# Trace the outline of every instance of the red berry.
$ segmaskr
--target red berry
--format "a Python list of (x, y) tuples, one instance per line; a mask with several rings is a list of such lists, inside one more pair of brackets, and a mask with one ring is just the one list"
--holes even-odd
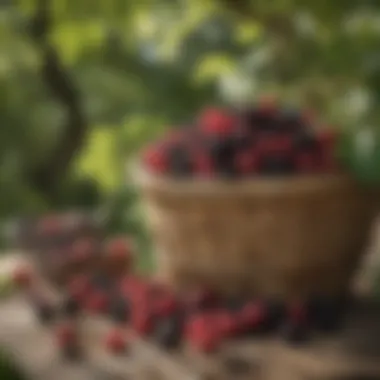
[(198, 341), (196, 341), (194, 346), (199, 350), (204, 353), (211, 353), (215, 352), (218, 348), (220, 344), (220, 339), (215, 335), (213, 335), (210, 331), (209, 333), (205, 333), (205, 335), (201, 337)]
[(131, 275), (128, 275), (120, 281), (120, 283), (119, 287), (121, 291), (124, 296), (129, 297), (135, 298), (136, 295), (140, 295), (144, 291), (145, 287), (145, 285), (143, 281), (140, 277)]
[(153, 328), (153, 323), (152, 316), (147, 308), (142, 308), (138, 310), (134, 310), (132, 317), (132, 326), (135, 331), (140, 335), (142, 336), (146, 336), (150, 334), (152, 332)]
[(291, 321), (298, 323), (304, 323), (307, 321), (308, 317), (308, 313), (307, 309), (305, 305), (299, 302), (295, 302), (291, 304), (290, 303), (288, 310), (288, 314)]
[(205, 110), (200, 117), (200, 124), (202, 131), (212, 134), (221, 135), (225, 136), (231, 134), (234, 130), (236, 126), (237, 122), (235, 118), (224, 110), (215, 108), (211, 108)]
[(126, 263), (131, 264), (132, 252), (133, 252), (132, 245), (127, 239), (123, 238), (114, 238), (108, 242), (106, 247), (107, 257), (111, 260), (115, 262)]
[(72, 297), (78, 301), (82, 300), (86, 297), (90, 290), (91, 289), (90, 282), (87, 276), (83, 275), (78, 275), (71, 279), (68, 285), (68, 292)]
[(263, 138), (259, 141), (257, 149), (262, 153), (287, 153), (291, 152), (293, 145), (292, 138), (289, 136), (284, 135), (286, 136), (280, 136), (265, 138)]
[(230, 313), (226, 311), (220, 311), (216, 317), (215, 323), (219, 330), (222, 337), (225, 338), (233, 337), (238, 331), (238, 324), (236, 318)]
[(91, 239), (81, 239), (75, 242), (74, 242), (71, 253), (70, 257), (71, 261), (78, 264), (83, 263), (88, 261), (94, 253), (95, 251), (95, 244), (93, 240)]
[(76, 328), (74, 324), (69, 322), (65, 322), (57, 326), (56, 333), (57, 342), (59, 346), (64, 347), (71, 344), (76, 343), (78, 336), (77, 338), (77, 333)]
[(153, 310), (154, 308), (154, 314), (159, 317), (167, 317), (173, 315), (174, 312), (178, 310), (178, 304), (177, 300), (173, 297), (169, 295), (165, 295), (153, 301), (154, 303)]
[(313, 173), (318, 169), (319, 165), (318, 166), (318, 161), (314, 153), (310, 152), (301, 152), (296, 155), (296, 163), (297, 171), (301, 173)]
[(106, 348), (111, 352), (114, 353), (121, 353), (125, 351), (126, 347), (126, 340), (124, 331), (123, 331), (119, 329), (114, 329), (107, 334), (105, 341)]
[(60, 232), (62, 227), (61, 220), (56, 216), (48, 216), (50, 217), (45, 217), (38, 223), (37, 228), (39, 233), (45, 235), (51, 235), (56, 234)]
[(266, 311), (262, 304), (256, 303), (249, 303), (243, 308), (238, 317), (239, 321), (239, 325), (244, 329), (242, 330), (256, 328), (260, 326), (264, 321), (266, 317)]
[(323, 130), (317, 133), (317, 140), (325, 147), (331, 148), (336, 141), (337, 137), (337, 133), (335, 131), (327, 130)]
[(188, 137), (186, 131), (181, 129), (173, 129), (175, 130), (171, 130), (165, 138), (164, 141), (164, 145), (171, 145), (180, 143), (184, 141)]
[(317, 141), (319, 142), (321, 150), (321, 155), (320, 159), (321, 163), (321, 169), (326, 172), (332, 172), (338, 168), (338, 163), (335, 156), (334, 146), (336, 142), (337, 134), (333, 131), (329, 131), (325, 130), (318, 133), (317, 137)]
[(215, 321), (216, 323), (215, 315), (209, 314), (203, 314), (195, 317), (187, 323), (185, 334), (187, 339), (192, 346), (197, 349), (205, 353), (209, 353), (215, 351), (220, 344), (223, 337), (220, 327), (216, 326)]
[(205, 289), (193, 289), (193, 290), (187, 293), (185, 297), (185, 305), (193, 309), (199, 309), (208, 308), (208, 306), (214, 305), (214, 304), (216, 300), (216, 296), (212, 291)]
[(246, 152), (242, 152), (238, 154), (235, 158), (235, 165), (240, 174), (249, 174), (254, 172), (257, 167), (258, 161), (257, 156), (252, 152), (248, 151)]
[(195, 165), (195, 173), (202, 177), (208, 178), (212, 176), (214, 172), (214, 169), (212, 159), (205, 154), (203, 153), (199, 153), (194, 156)]
[(30, 286), (31, 283), (33, 278), (32, 271), (30, 267), (26, 265), (20, 265), (14, 270), (12, 275), (13, 281), (13, 282), (17, 285), (24, 288)]
[(106, 311), (108, 306), (108, 298), (106, 294), (104, 292), (100, 291), (96, 291), (92, 294), (91, 294), (87, 297), (86, 304), (86, 309), (92, 312), (98, 313), (102, 313)]
[(165, 151), (162, 146), (154, 146), (149, 148), (144, 152), (143, 157), (144, 162), (147, 166), (150, 169), (157, 173), (164, 173), (167, 171), (169, 162), (168, 163), (168, 158)]

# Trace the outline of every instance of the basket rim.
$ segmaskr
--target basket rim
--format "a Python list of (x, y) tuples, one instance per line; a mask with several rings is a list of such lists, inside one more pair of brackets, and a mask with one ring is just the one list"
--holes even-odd
[(287, 176), (272, 178), (266, 178), (260, 177), (256, 178), (242, 179), (238, 181), (217, 179), (177, 179), (166, 176), (158, 175), (150, 171), (138, 160), (134, 160), (127, 165), (127, 171), (133, 183), (142, 189), (157, 191), (178, 195), (203, 194), (209, 194), (220, 195), (231, 194), (235, 195), (242, 194), (263, 194), (268, 195), (309, 193), (331, 192), (364, 189), (351, 177), (346, 173), (296, 176)]

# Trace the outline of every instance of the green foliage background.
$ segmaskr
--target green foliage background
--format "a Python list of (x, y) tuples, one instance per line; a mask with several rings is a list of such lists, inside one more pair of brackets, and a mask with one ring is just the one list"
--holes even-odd
[(50, 91), (41, 73), (45, 58), (31, 33), (30, 23), (41, 0), (2, 1), (0, 8), (0, 215), (3, 221), (12, 216), (70, 207), (106, 208), (111, 215), (110, 224), (115, 231), (129, 231), (145, 237), (135, 199), (126, 179), (125, 164), (143, 144), (161, 134), (166, 128), (187, 122), (206, 103), (224, 103), (241, 104), (254, 98), (258, 93), (275, 92), (281, 95), (285, 102), (314, 108), (322, 115), (321, 122), (337, 127), (358, 128), (368, 124), (377, 125), (380, 109), (377, 105), (380, 94), (380, 22), (380, 6), (376, 1), (364, 0), (315, 1), (311, 0), (156, 0), (51, 0), (48, 4), (49, 29), (46, 34), (47, 40), (56, 51), (66, 73), (79, 90), (82, 99), (81, 108), (86, 120), (85, 139), (71, 159), (69, 168), (60, 172), (59, 190), (53, 197), (35, 184), (29, 175), (50, 160), (67, 128), (65, 122), (66, 110)]
[(60, 172), (59, 191), (52, 197), (34, 184), (29, 174), (49, 161), (65, 132), (66, 110), (50, 91), (40, 72), (45, 59), (30, 32), (30, 23), (43, 0), (1, 1), (0, 12), (0, 186), (0, 219), (5, 220), (12, 216), (78, 206), (107, 209), (112, 230), (132, 232), (146, 239), (139, 211), (126, 177), (125, 165), (143, 144), (161, 134), (166, 128), (186, 123), (206, 103), (222, 103), (241, 104), (254, 98), (258, 93), (275, 92), (281, 95), (285, 102), (314, 108), (322, 114), (321, 122), (337, 127), (358, 128), (369, 123), (377, 126), (380, 108), (376, 107), (380, 94), (380, 6), (376, 1), (364, 0), (274, 0), (270, 2), (262, 0), (52, 0), (47, 2), (50, 26), (46, 38), (56, 51), (67, 75), (79, 90), (82, 100), (81, 107), (87, 123), (84, 142), (72, 157), (68, 169)]

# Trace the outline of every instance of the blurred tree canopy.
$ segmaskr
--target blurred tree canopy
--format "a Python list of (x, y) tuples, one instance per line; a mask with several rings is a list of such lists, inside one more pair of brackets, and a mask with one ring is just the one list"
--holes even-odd
[(259, 93), (276, 91), (288, 102), (315, 108), (323, 115), (321, 122), (349, 128), (378, 122), (380, 107), (376, 107), (380, 97), (380, 3), (375, 0), (138, 0), (3, 0), (0, 4), (0, 195), (0, 217), (43, 210), (50, 207), (94, 206), (123, 182), (125, 160), (133, 156), (143, 143), (163, 132), (167, 127), (189, 122), (193, 114), (206, 103), (224, 103), (241, 104), (252, 99)]

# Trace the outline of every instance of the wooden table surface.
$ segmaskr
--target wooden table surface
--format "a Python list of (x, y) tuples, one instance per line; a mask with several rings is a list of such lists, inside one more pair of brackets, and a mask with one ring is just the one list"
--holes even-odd
[[(348, 379), (353, 374), (366, 375), (368, 379), (380, 379), (380, 308), (370, 302), (362, 302), (351, 314), (344, 332), (336, 338), (317, 338), (310, 344), (301, 349), (293, 348), (275, 339), (254, 340), (226, 344), (218, 355), (206, 357), (189, 350), (174, 353), (167, 353), (150, 344), (136, 338), (128, 354), (117, 357), (108, 354), (100, 342), (111, 327), (110, 323), (103, 318), (85, 317), (81, 320), (82, 333), (86, 354), (83, 361), (75, 363), (63, 359), (54, 344), (54, 336), (49, 329), (40, 325), (35, 319), (32, 309), (25, 298), (20, 293), (0, 301), (0, 344), (14, 355), (16, 361), (32, 379), (45, 380), (106, 380), (139, 379), (147, 380), (162, 379), (174, 380), (231, 379), (293, 380), (302, 379)], [(249, 375), (237, 377), (220, 364), (228, 357), (241, 357), (248, 361), (253, 369)], [(23, 259), (23, 255), (14, 255), (10, 258), (1, 259), (0, 272), (8, 272)], [(52, 297), (57, 296), (53, 290)]]

